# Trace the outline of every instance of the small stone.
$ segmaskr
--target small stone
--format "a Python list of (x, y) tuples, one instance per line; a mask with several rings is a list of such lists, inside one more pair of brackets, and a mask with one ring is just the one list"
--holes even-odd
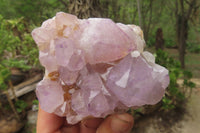
[(37, 121), (37, 117), (38, 113), (39, 112), (35, 111), (30, 110), (32, 111), (28, 111), (27, 118), (29, 124), (34, 124), (35, 125)]

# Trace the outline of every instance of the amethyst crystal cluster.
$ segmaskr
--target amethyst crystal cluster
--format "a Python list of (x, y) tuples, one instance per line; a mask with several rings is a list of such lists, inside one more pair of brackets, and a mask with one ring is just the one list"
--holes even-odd
[(68, 123), (75, 124), (84, 118), (89, 116), (98, 117), (104, 117), (115, 112), (125, 111), (131, 107), (138, 107), (147, 104), (155, 104), (160, 101), (164, 94), (165, 90), (169, 83), (168, 70), (159, 65), (155, 64), (155, 57), (150, 53), (143, 50), (145, 43), (141, 29), (137, 26), (133, 25), (126, 25), (119, 23), (115, 23), (109, 19), (99, 18), (79, 19), (73, 15), (60, 12), (56, 14), (56, 16), (43, 22), (42, 26), (33, 30), (32, 35), (39, 48), (39, 59), (41, 63), (45, 68), (45, 75), (42, 81), (37, 85), (36, 92), (38, 98), (42, 109), (47, 112), (54, 113), (67, 119)]

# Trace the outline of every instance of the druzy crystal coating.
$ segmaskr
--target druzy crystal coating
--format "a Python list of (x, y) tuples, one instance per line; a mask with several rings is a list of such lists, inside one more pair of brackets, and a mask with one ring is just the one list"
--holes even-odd
[(68, 123), (74, 124), (89, 116), (98, 117), (104, 117), (112, 113), (125, 111), (129, 108), (142, 106), (148, 104), (153, 105), (160, 101), (164, 95), (165, 89), (168, 86), (169, 82), (168, 70), (161, 66), (155, 63), (155, 57), (150, 53), (146, 51), (143, 51), (145, 44), (142, 31), (137, 25), (125, 25), (121, 23), (114, 23), (111, 19), (99, 18), (79, 19), (75, 16), (67, 13), (59, 12), (56, 16), (43, 22), (42, 26), (33, 30), (32, 35), (39, 48), (39, 58), (41, 65), (45, 67), (45, 75), (42, 81), (37, 85), (36, 92), (38, 98), (42, 109), (47, 112), (56, 114), (67, 119)]

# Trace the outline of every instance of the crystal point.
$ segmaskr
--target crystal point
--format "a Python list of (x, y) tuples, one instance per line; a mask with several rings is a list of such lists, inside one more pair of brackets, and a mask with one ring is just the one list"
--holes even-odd
[(165, 68), (158, 65), (152, 64), (148, 64), (148, 62), (141, 56), (135, 57), (130, 54), (119, 62), (119, 64), (115, 65), (111, 70), (108, 77), (107, 84), (108, 87), (116, 96), (122, 103), (129, 107), (136, 106), (141, 106), (147, 104), (155, 104), (159, 101), (160, 101), (164, 94), (165, 90), (165, 89), (169, 83), (168, 70), (165, 69)]

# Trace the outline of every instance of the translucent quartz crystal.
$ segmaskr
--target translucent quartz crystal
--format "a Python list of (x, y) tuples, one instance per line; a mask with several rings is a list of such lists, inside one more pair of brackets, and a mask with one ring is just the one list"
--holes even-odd
[(94, 64), (99, 63), (113, 61), (121, 58), (125, 56), (131, 51), (137, 48), (134, 40), (130, 38), (129, 37), (126, 33), (121, 30), (114, 22), (109, 19), (89, 18), (91, 19), (86, 20), (82, 20), (81, 24), (85, 25), (83, 32), (79, 41), (79, 47), (85, 51), (86, 58), (90, 64)]
[[(165, 90), (165, 89), (168, 85), (168, 80), (167, 76), (168, 72), (164, 67), (154, 64), (153, 62), (149, 63), (142, 57), (138, 51), (134, 51), (134, 52), (130, 54), (123, 59), (116, 65), (113, 68), (110, 72), (107, 81), (106, 85), (117, 97), (122, 103), (129, 107), (136, 106), (141, 106), (147, 104), (155, 104), (160, 101), (163, 95), (159, 94), (164, 94)], [(164, 82), (162, 81), (167, 80)]]
[[(67, 66), (70, 59), (74, 52), (74, 44), (72, 40), (64, 38), (58, 38), (54, 41), (55, 45), (54, 43), (55, 47), (55, 54), (56, 60), (58, 64), (58, 65), (63, 66)], [(70, 44), (72, 45), (69, 45)]]
[(75, 83), (79, 75), (79, 72), (77, 71), (71, 71), (66, 67), (64, 67), (60, 66), (59, 68), (60, 80), (62, 81), (67, 85), (71, 85)]
[(146, 51), (143, 51), (145, 44), (143, 37), (143, 33), (139, 26), (131, 25), (126, 25), (119, 23), (115, 23), (109, 19), (99, 18), (79, 19), (73, 15), (60, 12), (56, 14), (56, 16), (43, 22), (42, 26), (33, 30), (32, 35), (39, 48), (39, 58), (41, 65), (45, 67), (45, 75), (43, 80), (37, 85), (36, 92), (38, 98), (42, 109), (47, 112), (55, 114), (62, 117), (65, 117), (69, 124), (74, 124), (89, 116), (98, 117), (105, 117), (110, 114), (118, 112), (124, 112), (131, 107), (137, 107), (148, 104), (155, 104), (161, 100), (169, 83), (168, 70), (159, 65), (155, 64), (155, 57), (150, 53)]
[(141, 52), (143, 52), (143, 49), (145, 45), (145, 42), (143, 38), (143, 33), (139, 26), (133, 25), (126, 25), (119, 23), (117, 23), (117, 26), (121, 28), (128, 36), (131, 40), (134, 40), (134, 42), (137, 46), (137, 50)]
[(52, 72), (57, 70), (58, 68), (58, 66), (55, 62), (56, 59), (55, 56), (50, 55), (50, 53), (46, 53), (41, 51), (39, 53), (39, 58), (41, 65), (45, 67), (48, 72)]
[(56, 108), (63, 104), (64, 100), (64, 97), (62, 97), (64, 94), (64, 92), (58, 82), (54, 81), (56, 82), (51, 82), (51, 80), (47, 79), (43, 79), (37, 86), (36, 93), (38, 97), (41, 107), (44, 110), (48, 110), (49, 114), (50, 113), (54, 112)]

